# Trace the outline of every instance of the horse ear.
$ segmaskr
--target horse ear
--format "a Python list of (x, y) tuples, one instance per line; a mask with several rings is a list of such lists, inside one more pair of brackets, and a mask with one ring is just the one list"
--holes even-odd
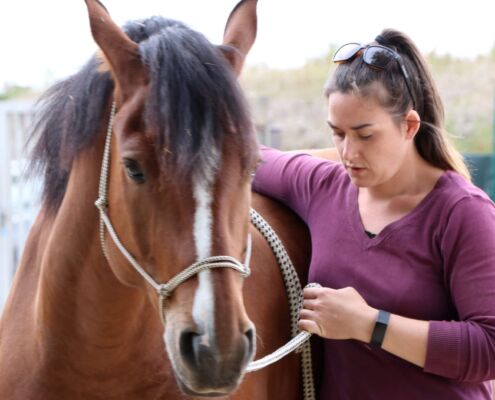
[(122, 96), (124, 100), (130, 97), (138, 85), (143, 84), (144, 71), (144, 67), (140, 59), (139, 49), (138, 45), (129, 38), (115, 23), (111, 18), (108, 12), (101, 2), (97, 0), (85, 0), (88, 9), (91, 31), (94, 39), (102, 51), (110, 65), (113, 75), (116, 80)]
[(224, 33), (223, 45), (219, 47), (225, 57), (229, 62), (237, 75), (241, 72), (245, 59), (255, 40), (257, 29), (257, 15), (256, 10), (257, 4), (257, 0), (241, 0), (232, 11), (227, 21)]

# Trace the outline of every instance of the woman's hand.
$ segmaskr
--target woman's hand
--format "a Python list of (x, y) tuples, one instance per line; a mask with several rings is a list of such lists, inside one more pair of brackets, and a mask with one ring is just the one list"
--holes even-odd
[(379, 310), (370, 307), (358, 292), (354, 288), (350, 287), (336, 290), (330, 288), (314, 287), (304, 289), (304, 299), (303, 308), (300, 313), (299, 327), (301, 329), (328, 339), (356, 339), (368, 343), (370, 342), (372, 333)]
[[(304, 303), (300, 315), (299, 328), (329, 339), (355, 339), (367, 343), (371, 342), (371, 337), (379, 310), (370, 307), (362, 297), (354, 288), (350, 287), (337, 290), (328, 288), (316, 287), (304, 288)], [(389, 322), (381, 348), (422, 368), (425, 364), (429, 325), (428, 321), (417, 320), (392, 314)]]

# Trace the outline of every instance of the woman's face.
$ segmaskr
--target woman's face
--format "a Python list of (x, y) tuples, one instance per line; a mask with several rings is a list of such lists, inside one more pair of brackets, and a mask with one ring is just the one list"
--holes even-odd
[(334, 143), (336, 146), (342, 161), (352, 181), (357, 187), (376, 187), (389, 182), (404, 168), (407, 154), (413, 144), (412, 138), (408, 139), (407, 124), (403, 123), (399, 126), (393, 119), (391, 115), (372, 98), (365, 98), (352, 94), (344, 94), (336, 91), (329, 96), (328, 123), (331, 129)]

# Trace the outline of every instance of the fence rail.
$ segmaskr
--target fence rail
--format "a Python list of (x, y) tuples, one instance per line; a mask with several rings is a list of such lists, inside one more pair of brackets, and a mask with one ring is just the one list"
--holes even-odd
[(0, 313), (6, 299), (29, 229), (38, 211), (39, 189), (39, 181), (32, 179), (28, 179), (27, 172), (29, 150), (26, 144), (29, 130), (33, 116), (33, 101), (9, 101), (0, 103)]

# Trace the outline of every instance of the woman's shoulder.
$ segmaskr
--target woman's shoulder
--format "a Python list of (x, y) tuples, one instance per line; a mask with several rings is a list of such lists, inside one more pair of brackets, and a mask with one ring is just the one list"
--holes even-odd
[(446, 171), (442, 175), (437, 184), (435, 189), (436, 191), (435, 202), (438, 214), (446, 223), (457, 221), (460, 223), (467, 220), (472, 221), (478, 221), (483, 224), (488, 223), (495, 225), (495, 205), (488, 195), (482, 190), (455, 171)]
[(445, 171), (440, 178), (438, 183), (439, 193), (441, 200), (447, 202), (444, 204), (453, 206), (462, 201), (469, 201), (485, 203), (493, 207), (493, 202), (484, 191), (455, 171)]
[(487, 194), (457, 173), (449, 171), (442, 176), (442, 182), (439, 200), (436, 207), (432, 212), (438, 215), (436, 222), (435, 229), (445, 263), (452, 266), (466, 264), (473, 264), (473, 257), (483, 256), (487, 261), (495, 256), (495, 250), (493, 238), (495, 237), (495, 205)]

